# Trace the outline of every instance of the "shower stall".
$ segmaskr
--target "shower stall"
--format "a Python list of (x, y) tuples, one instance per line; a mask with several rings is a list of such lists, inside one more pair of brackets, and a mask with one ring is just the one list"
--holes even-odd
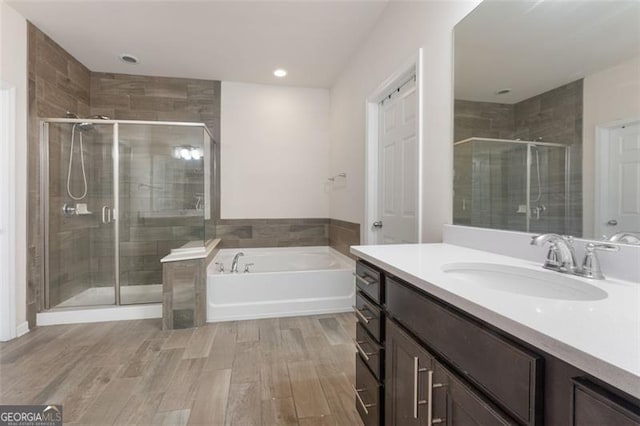
[(474, 137), (454, 143), (454, 224), (529, 232), (551, 232), (563, 234), (569, 229), (570, 207), (570, 147), (564, 144), (532, 141), (480, 138)]
[(43, 228), (44, 309), (153, 303), (162, 302), (162, 270), (161, 259), (175, 249), (202, 245), (215, 238), (214, 210), (215, 142), (208, 128), (203, 123), (109, 120), (105, 116), (93, 119), (44, 119), (41, 124), (41, 224)]

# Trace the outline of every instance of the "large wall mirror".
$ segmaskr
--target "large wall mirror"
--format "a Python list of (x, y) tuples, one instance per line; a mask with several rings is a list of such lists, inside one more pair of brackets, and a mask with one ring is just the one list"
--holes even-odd
[(454, 182), (454, 224), (530, 232), (551, 232), (595, 239), (610, 238), (628, 243), (640, 243), (640, 1), (564, 1), (554, 0), (520, 1), (486, 0), (455, 27)]

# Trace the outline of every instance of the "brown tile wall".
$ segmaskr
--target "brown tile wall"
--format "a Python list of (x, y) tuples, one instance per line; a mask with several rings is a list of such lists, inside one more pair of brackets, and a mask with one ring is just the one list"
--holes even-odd
[(361, 244), (360, 224), (334, 219), (329, 219), (329, 244), (331, 247), (344, 254), (355, 259), (357, 256), (352, 255), (349, 250), (350, 246)]
[(217, 224), (217, 237), (222, 240), (222, 248), (284, 247), (307, 246), (328, 246), (329, 230), (329, 219), (317, 218), (307, 219), (294, 218), (292, 219), (220, 219)]
[[(28, 28), (28, 75), (29, 89), (28, 170), (28, 273), (27, 296), (27, 317), (30, 327), (35, 327), (35, 314), (43, 308), (44, 289), (42, 284), (43, 238), (40, 222), (41, 191), (40, 184), (40, 152), (39, 117), (64, 117), (67, 110), (85, 116), (90, 113), (90, 71), (50, 38), (29, 23)], [(58, 246), (52, 248), (52, 279), (59, 283), (51, 296), (53, 300), (68, 297), (82, 290), (88, 286), (89, 257), (86, 245), (88, 230), (94, 225), (90, 219), (86, 218), (82, 221), (66, 221), (54, 214), (51, 231), (59, 242)], [(52, 188), (52, 210), (57, 212), (61, 206), (60, 199)], [(60, 140), (70, 135), (51, 133), (52, 142), (61, 149)], [(53, 154), (64, 157), (64, 152), (53, 150)]]
[(455, 100), (454, 107), (455, 115), (454, 138), (455, 142), (473, 137), (479, 137), (509, 139), (513, 139), (514, 129), (514, 105), (497, 103), (468, 101), (464, 100)]

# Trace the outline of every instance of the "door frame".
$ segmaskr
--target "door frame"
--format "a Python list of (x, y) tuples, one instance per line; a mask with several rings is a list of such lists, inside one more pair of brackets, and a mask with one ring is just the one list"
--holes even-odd
[(594, 177), (595, 181), (594, 190), (594, 200), (593, 235), (595, 239), (599, 239), (602, 234), (602, 228), (601, 224), (604, 214), (603, 207), (606, 203), (608, 188), (608, 183), (606, 178), (609, 172), (609, 149), (610, 133), (617, 127), (640, 123), (640, 118), (627, 118), (597, 125), (596, 124), (594, 170)]
[(377, 219), (379, 185), (378, 184), (379, 172), (378, 168), (379, 128), (379, 103), (392, 91), (396, 89), (397, 85), (404, 83), (414, 73), (416, 80), (416, 94), (417, 108), (416, 131), (418, 146), (418, 177), (417, 188), (418, 196), (417, 205), (418, 229), (417, 242), (422, 243), (422, 193), (423, 111), (422, 91), (423, 49), (421, 48), (395, 72), (387, 78), (367, 97), (365, 106), (366, 124), (365, 171), (365, 211), (363, 229), (364, 244), (375, 244), (377, 234), (370, 225)]
[(17, 321), (16, 314), (16, 280), (17, 276), (16, 265), (16, 231), (17, 227), (16, 212), (16, 185), (17, 171), (15, 166), (16, 128), (16, 88), (0, 83), (0, 147), (4, 147), (5, 151), (0, 160), (0, 197), (8, 202), (0, 211), (0, 242), (3, 254), (0, 258), (0, 270), (8, 272), (0, 274), (0, 341), (7, 341), (17, 337), (18, 333), (16, 326)]

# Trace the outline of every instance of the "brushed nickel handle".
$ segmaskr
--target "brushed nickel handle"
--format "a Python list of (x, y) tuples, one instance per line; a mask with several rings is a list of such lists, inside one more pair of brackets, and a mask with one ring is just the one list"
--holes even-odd
[(379, 228), (378, 229), (383, 227), (383, 225), (382, 221), (376, 221), (371, 225), (375, 228)]
[(433, 383), (433, 372), (434, 371), (430, 370), (427, 372), (428, 376), (428, 393), (427, 402), (428, 406), (427, 413), (427, 425), (439, 424), (445, 422), (446, 418), (433, 418), (433, 390), (439, 388), (445, 387), (447, 385), (440, 383)]
[(352, 388), (358, 401), (365, 412), (365, 414), (369, 414), (368, 408), (375, 406), (375, 404), (365, 404), (361, 397), (360, 397), (359, 393), (367, 389), (356, 389), (352, 384), (351, 386)]
[(419, 400), (419, 373), (429, 371), (425, 368), (419, 368), (419, 358), (414, 356), (414, 386), (413, 391), (414, 389), (413, 408), (413, 415), (414, 419), (419, 419), (418, 406), (423, 405), (429, 402), (424, 400)]
[(366, 279), (365, 277), (361, 276), (354, 272), (353, 275), (357, 280), (368, 286), (374, 284)]
[(375, 352), (367, 352), (362, 348), (360, 344), (366, 342), (362, 341), (359, 341), (355, 339), (352, 339), (355, 345), (357, 350), (363, 357), (366, 361), (369, 361), (369, 356), (375, 355)]
[(354, 309), (355, 314), (365, 322), (365, 324), (369, 324), (370, 320), (375, 318), (373, 317), (366, 317), (355, 305), (351, 307)]

